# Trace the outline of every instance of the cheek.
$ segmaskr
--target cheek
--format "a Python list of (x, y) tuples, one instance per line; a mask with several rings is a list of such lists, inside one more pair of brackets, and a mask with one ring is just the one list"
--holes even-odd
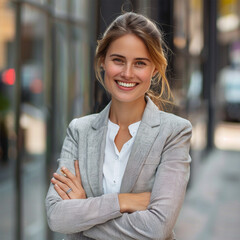
[(152, 75), (153, 77), (152, 71), (141, 71), (143, 72), (139, 72), (139, 77), (141, 78), (142, 82), (143, 82), (150, 85), (151, 83)]
[(120, 73), (121, 71), (121, 70), (120, 66), (115, 65), (111, 64), (107, 64), (109, 65), (106, 65), (105, 70), (105, 76), (109, 78), (113, 77)]

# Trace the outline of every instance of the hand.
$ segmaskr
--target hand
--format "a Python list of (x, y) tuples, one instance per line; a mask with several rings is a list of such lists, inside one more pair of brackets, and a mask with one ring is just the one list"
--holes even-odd
[(122, 213), (127, 212), (131, 213), (137, 211), (141, 211), (146, 210), (149, 204), (150, 200), (151, 193), (149, 192), (144, 192), (142, 193), (122, 193), (118, 195), (120, 207), (120, 212)]
[(62, 166), (61, 170), (64, 175), (65, 176), (55, 173), (53, 174), (54, 178), (51, 179), (51, 181), (54, 185), (55, 190), (56, 190), (59, 195), (63, 200), (72, 199), (86, 199), (86, 195), (85, 191), (82, 186), (80, 173), (78, 159), (74, 161), (75, 172), (76, 176), (70, 172), (67, 168), (63, 167)]

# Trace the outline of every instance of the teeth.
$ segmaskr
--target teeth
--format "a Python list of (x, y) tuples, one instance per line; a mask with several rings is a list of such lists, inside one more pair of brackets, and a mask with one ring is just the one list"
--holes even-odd
[(133, 87), (137, 84), (135, 83), (127, 83), (118, 81), (118, 83), (117, 81), (118, 85), (125, 87)]

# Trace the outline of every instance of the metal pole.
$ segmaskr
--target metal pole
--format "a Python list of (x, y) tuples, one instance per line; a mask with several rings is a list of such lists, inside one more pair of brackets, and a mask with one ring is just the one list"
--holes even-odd
[[(52, 167), (51, 165), (53, 157), (52, 147), (53, 145), (53, 126), (54, 124), (51, 112), (53, 111), (53, 106), (52, 102), (53, 100), (53, 96), (54, 96), (52, 92), (53, 88), (53, 71), (52, 67), (53, 67), (52, 63), (53, 55), (52, 47), (54, 46), (53, 39), (53, 22), (52, 18), (51, 11), (48, 11), (46, 17), (47, 15), (46, 22), (45, 41), (46, 42), (44, 50), (44, 57), (45, 79), (45, 96), (44, 100), (45, 100), (44, 104), (46, 108), (46, 115), (47, 133), (47, 137), (46, 142), (47, 140), (46, 157), (46, 162), (45, 167), (46, 177), (45, 182), (46, 180), (46, 186), (45, 184), (46, 193), (49, 186), (50, 180), (52, 176), (52, 170), (51, 172)], [(50, 230), (46, 220), (45, 224), (46, 228), (46, 239), (49, 240), (53, 240), (54, 238), (54, 233)], [(51, 4), (50, 0), (48, 0), (49, 8), (50, 9), (54, 8), (53, 7), (53, 2), (51, 6)]]
[(216, 58), (217, 50), (216, 52), (217, 45), (217, 41), (216, 37), (217, 33), (216, 25), (217, 13), (217, 1), (215, 0), (212, 1), (206, 0), (204, 2), (204, 11), (205, 17), (204, 15), (205, 23), (204, 21), (205, 50), (204, 73), (204, 91), (205, 89), (204, 95), (208, 103), (207, 109), (208, 113), (208, 117), (207, 146), (207, 150), (211, 150), (214, 145), (214, 135), (215, 113), (215, 108), (214, 104), (215, 94), (216, 72), (216, 66), (217, 56)]

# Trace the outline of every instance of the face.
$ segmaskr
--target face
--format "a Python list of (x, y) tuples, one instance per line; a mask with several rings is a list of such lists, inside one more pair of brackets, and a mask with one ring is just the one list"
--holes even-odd
[(112, 97), (112, 100), (116, 100), (122, 102), (132, 102), (144, 99), (145, 94), (148, 90), (151, 83), (151, 79), (157, 72), (146, 47), (142, 40), (136, 36), (132, 34), (127, 34), (117, 39), (111, 43), (107, 52), (103, 63), (103, 67), (105, 71), (104, 79), (105, 85), (107, 89), (110, 93)]

